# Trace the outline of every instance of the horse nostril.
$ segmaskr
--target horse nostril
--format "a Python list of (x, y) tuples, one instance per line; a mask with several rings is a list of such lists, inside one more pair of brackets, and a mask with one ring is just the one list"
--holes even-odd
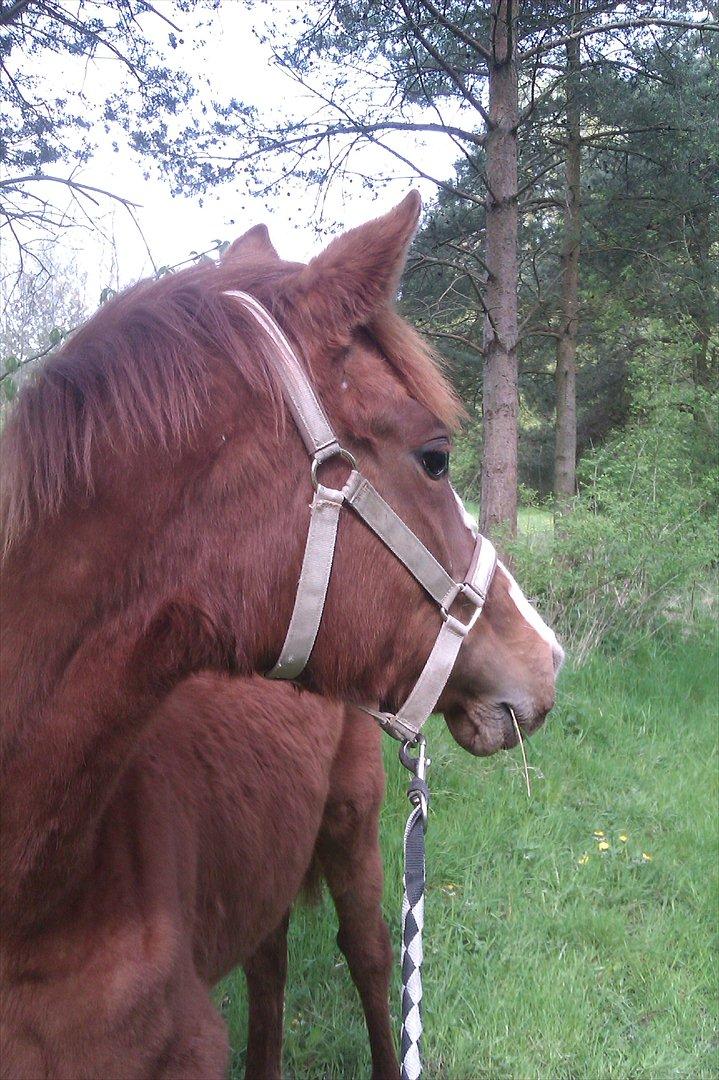
[(557, 675), (565, 659), (565, 651), (558, 642), (555, 642), (552, 647), (552, 653), (554, 672)]

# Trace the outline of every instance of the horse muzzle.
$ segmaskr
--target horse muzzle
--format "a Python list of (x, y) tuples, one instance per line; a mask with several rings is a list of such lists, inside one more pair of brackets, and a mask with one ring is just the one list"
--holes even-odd
[[(513, 749), (519, 742), (518, 728), (523, 738), (531, 735), (541, 727), (554, 703), (553, 693), (540, 703), (532, 706), (506, 703), (476, 702), (466, 706), (458, 705), (444, 711), (445, 720), (456, 742), (464, 749), (475, 756), (490, 756), (500, 750)], [(513, 712), (516, 719), (517, 728), (512, 717)]]

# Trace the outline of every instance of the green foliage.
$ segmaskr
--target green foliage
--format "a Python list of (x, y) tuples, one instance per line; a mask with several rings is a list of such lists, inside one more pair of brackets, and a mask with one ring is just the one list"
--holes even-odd
[[(717, 1060), (716, 957), (717, 820), (716, 653), (709, 641), (676, 641), (672, 634), (614, 660), (599, 652), (580, 671), (569, 667), (560, 677), (558, 704), (545, 727), (527, 745), (533, 794), (527, 803), (517, 751), (483, 760), (470, 759), (452, 740), (439, 717), (430, 721), (428, 735), (432, 758), (425, 939), (425, 1060), (427, 1080), (628, 1080), (715, 1077)], [(319, 910), (301, 908), (293, 914), (285, 1017), (284, 1072), (311, 1080), (352, 1080), (370, 1075), (369, 1054), (359, 1001), (335, 941), (336, 920), (327, 900)], [(399, 1031), (399, 927), (402, 831), (407, 812), (406, 776), (389, 741), (386, 747), (388, 789), (381, 820), (385, 873), (384, 908), (396, 950), (391, 1001), (395, 1030)], [(231, 1030), (233, 1080), (243, 1077), (246, 1018), (244, 979), (239, 971), (226, 980), (217, 997)]]
[(520, 481), (518, 484), (518, 504), (520, 508), (529, 509), (540, 507), (540, 499), (536, 490), (524, 484)]
[[(173, 52), (183, 43), (172, 20), (195, 7), (214, 7), (205, 0), (176, 0), (159, 12), (143, 0), (79, 0), (75, 4), (43, 2), (9, 4), (3, 14), (3, 37), (1, 50), (6, 76), (0, 87), (0, 100), (5, 121), (2, 148), (3, 163), (12, 175), (28, 177), (59, 164), (85, 164), (102, 134), (124, 132), (129, 144), (142, 153), (167, 153), (169, 143), (168, 120), (181, 114), (197, 94), (196, 82), (180, 64), (166, 63), (163, 37)], [(76, 57), (84, 65), (97, 59), (105, 63), (104, 94), (99, 98), (86, 92), (84, 81), (74, 79)], [(55, 57), (67, 67), (67, 81), (61, 93), (47, 86), (44, 69)], [(114, 60), (110, 73), (107, 65)]]
[(481, 482), (481, 417), (471, 413), (469, 420), (455, 436), (453, 440), (453, 449), (451, 459), (451, 481), (456, 490), (462, 493), (462, 498), (475, 501), (479, 498)]
[(652, 342), (639, 350), (631, 366), (632, 413), (629, 423), (581, 461), (580, 492), (573, 511), (558, 521), (554, 537), (538, 557), (536, 545), (521, 537), (513, 549), (521, 581), (537, 599), (544, 614), (557, 626), (578, 661), (600, 642), (625, 644), (630, 635), (651, 634), (667, 622), (686, 624), (700, 617), (710, 599), (707, 588), (716, 560), (716, 496), (719, 485), (719, 469), (716, 456), (716, 396), (687, 378), (686, 350), (693, 348), (689, 331), (680, 324), (669, 339), (665, 328), (657, 324), (646, 326)]
[[(577, 440), (580, 459), (628, 421), (632, 391), (627, 377), (634, 356), (657, 336), (672, 339), (665, 329), (681, 321), (690, 336), (680, 356), (693, 383), (711, 389), (719, 377), (719, 349), (711, 331), (718, 314), (717, 219), (719, 163), (715, 125), (707, 121), (719, 93), (719, 35), (634, 29), (619, 37), (611, 50), (586, 43), (582, 50), (582, 235), (577, 366)], [(521, 482), (544, 496), (552, 490), (555, 338), (560, 325), (561, 258), (565, 200), (562, 155), (564, 100), (561, 79), (550, 94), (550, 80), (540, 73), (536, 90), (547, 92), (518, 133), (520, 188), (528, 192), (521, 202), (518, 297), (521, 332), (519, 347), (520, 432), (519, 473)], [(481, 394), (481, 359), (473, 349), (481, 348), (483, 315), (480, 297), (487, 271), (481, 258), (485, 208), (468, 200), (466, 193), (483, 200), (484, 149), (472, 147), (458, 165), (452, 184), (466, 195), (443, 190), (427, 212), (410, 263), (410, 279), (402, 293), (408, 312), (451, 357), (460, 394), (476, 406)], [(593, 17), (588, 8), (582, 22)]]

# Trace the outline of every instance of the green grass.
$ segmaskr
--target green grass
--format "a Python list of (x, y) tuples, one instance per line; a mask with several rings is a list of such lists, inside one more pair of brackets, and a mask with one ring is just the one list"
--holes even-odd
[(553, 515), (551, 511), (543, 508), (520, 508), (518, 512), (518, 535), (527, 536), (552, 535), (554, 528)]
[[(552, 537), (554, 529), (554, 518), (551, 510), (537, 507), (519, 508), (518, 513), (517, 533), (520, 538), (529, 538), (532, 542), (537, 541), (546, 543), (547, 539)], [(479, 510), (479, 504), (468, 499), (465, 504), (468, 511), (477, 519)]]
[[(471, 759), (456, 746), (438, 717), (430, 722), (432, 810), (428, 838), (428, 885), (425, 940), (425, 1054), (427, 1078), (626, 1078), (652, 1080), (717, 1077), (716, 971), (717, 889), (717, 657), (710, 635), (703, 640), (675, 641), (611, 659), (597, 654), (582, 670), (564, 672), (558, 706), (547, 726), (528, 746), (534, 793), (528, 802), (516, 752), (485, 760)], [(317, 910), (300, 909), (293, 918), (286, 1013), (285, 1075), (312, 1078), (368, 1077), (369, 1059), (360, 1006), (336, 944), (333, 910), (327, 901)], [(399, 940), (401, 835), (406, 812), (406, 777), (387, 741), (388, 792), (381, 825), (386, 872), (385, 907), (395, 943)], [(242, 1075), (245, 1038), (244, 979), (239, 972), (222, 987), (223, 1009), (231, 1025), (234, 1078)], [(601, 830), (610, 847), (600, 853), (595, 830)], [(391, 1004), (397, 1020), (398, 985)]]

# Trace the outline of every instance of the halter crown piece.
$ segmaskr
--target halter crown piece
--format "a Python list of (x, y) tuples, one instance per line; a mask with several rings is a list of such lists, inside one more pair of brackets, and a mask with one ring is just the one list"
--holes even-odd
[[(378, 721), (384, 730), (400, 741), (416, 741), (421, 729), (434, 708), (449, 677), (463, 641), (480, 616), (498, 561), (492, 542), (477, 534), (472, 560), (464, 582), (455, 582), (419, 539), (358, 470), (353, 456), (340, 444), (300, 362), (279, 325), (255, 298), (241, 291), (227, 291), (255, 318), (273, 344), (272, 357), (281, 380), (283, 395), (311, 459), (311, 478), (315, 494), (310, 509), (310, 523), (294, 608), (281, 654), (267, 678), (296, 680), (308, 662), (319, 629), (332, 568), (340, 511), (345, 504), (355, 511), (384, 544), (394, 553), (440, 608), (443, 623), (429, 657), (411, 693), (395, 715), (361, 706)], [(319, 466), (332, 457), (342, 457), (351, 468), (343, 489), (327, 488), (318, 481)], [(464, 623), (448, 612), (460, 592), (475, 606), (468, 622)]]

